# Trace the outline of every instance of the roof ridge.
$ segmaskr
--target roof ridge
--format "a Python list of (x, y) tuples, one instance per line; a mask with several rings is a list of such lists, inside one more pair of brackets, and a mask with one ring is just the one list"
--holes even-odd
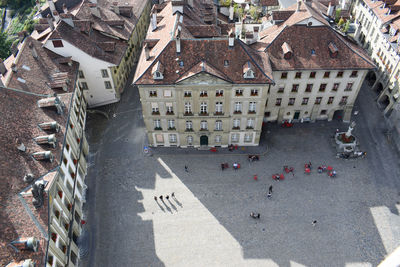
[[(195, 67), (200, 64), (202, 64), (206, 63), (209, 67), (217, 71), (220, 75), (226, 77), (222, 79), (232, 83), (234, 83), (233, 82), (230, 77), (221, 71), (216, 67), (203, 58), (198, 61), (198, 62), (194, 64), (186, 71), (175, 80), (175, 82), (179, 81), (181, 78)], [(207, 73), (218, 78), (221, 78), (207, 71), (203, 65), (202, 68), (202, 70), (198, 73), (203, 72)], [(188, 77), (182, 80), (182, 81), (192, 76), (194, 75), (192, 75)], [(194, 76), (196, 74), (195, 72)]]

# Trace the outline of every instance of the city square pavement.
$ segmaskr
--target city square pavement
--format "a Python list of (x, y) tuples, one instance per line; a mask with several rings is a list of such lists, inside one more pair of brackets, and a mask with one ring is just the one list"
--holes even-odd
[[(87, 178), (88, 192), (86, 209), (85, 239), (82, 244), (81, 266), (326, 266), (375, 266), (400, 244), (399, 191), (400, 187), (399, 158), (385, 134), (384, 120), (373, 101), (374, 93), (365, 85), (355, 107), (359, 114), (353, 117), (357, 124), (354, 134), (360, 138), (360, 149), (367, 152), (366, 159), (350, 160), (336, 159), (331, 137), (337, 128), (346, 131), (349, 125), (338, 121), (297, 124), (292, 128), (283, 128), (276, 124), (265, 124), (260, 147), (256, 148), (240, 148), (232, 153), (223, 148), (217, 152), (199, 151), (192, 149), (153, 149), (150, 156), (143, 152), (143, 147), (147, 144), (138, 93), (134, 87), (128, 88), (120, 103), (103, 108), (111, 116), (108, 120), (97, 114), (90, 114), (87, 127), (90, 145), (90, 166)], [(316, 167), (323, 164), (333, 166), (337, 173), (337, 178), (329, 178), (326, 173), (317, 174)], [(275, 173), (282, 173), (283, 165), (294, 166), (294, 175), (286, 173), (284, 181), (275, 181), (270, 177)], [(219, 167), (221, 162), (238, 162), (242, 167), (235, 172), (232, 168), (222, 171)], [(260, 161), (251, 163), (247, 161), (247, 153), (261, 154)], [(313, 170), (310, 175), (304, 174), (304, 163), (312, 161)], [(261, 213), (260, 219), (254, 219), (249, 216), (250, 212)], [(273, 186), (272, 198), (268, 200), (267, 195), (269, 185)], [(164, 200), (154, 200), (154, 196), (164, 195)], [(254, 174), (258, 176), (258, 181), (253, 179)], [(176, 197), (170, 197), (173, 191)], [(188, 165), (188, 172), (183, 168)]]

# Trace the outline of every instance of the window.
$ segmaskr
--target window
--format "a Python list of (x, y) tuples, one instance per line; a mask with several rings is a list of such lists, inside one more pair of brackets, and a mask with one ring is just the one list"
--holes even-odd
[(302, 105), (307, 105), (309, 100), (309, 98), (303, 98), (302, 103)]
[(247, 124), (246, 128), (249, 129), (253, 129), (255, 124), (255, 120), (254, 118), (250, 118), (247, 120)]
[(316, 72), (310, 72), (310, 74), (309, 78), (315, 78), (316, 76)]
[(187, 102), (184, 104), (185, 110), (185, 115), (189, 115), (192, 114), (192, 110), (191, 103)]
[(301, 72), (296, 72), (295, 77), (296, 79), (300, 79), (302, 74)]
[(358, 71), (352, 71), (351, 75), (349, 76), (352, 77), (357, 77)]
[(222, 129), (222, 121), (221, 120), (217, 120), (215, 124), (215, 130), (217, 131), (221, 131)]
[(223, 112), (223, 103), (221, 102), (216, 102), (215, 114), (217, 114), (221, 115)]
[(345, 89), (345, 91), (351, 91), (352, 89), (353, 83), (348, 83)]
[(156, 142), (159, 143), (164, 143), (164, 138), (163, 134), (156, 134)]
[(200, 97), (207, 97), (207, 91), (202, 90), (201, 92), (200, 90)]
[(237, 114), (241, 113), (242, 111), (242, 103), (240, 102), (235, 102), (234, 107), (234, 113)]
[(334, 97), (329, 97), (327, 104), (332, 104), (334, 100)]
[(218, 97), (223, 96), (223, 90), (219, 89), (220, 90), (216, 90), (216, 96)]
[(63, 47), (63, 45), (62, 40), (52, 40), (53, 46), (54, 48)]
[(278, 89), (278, 93), (283, 93), (284, 91), (284, 85), (281, 85)]
[(234, 119), (233, 122), (233, 129), (240, 129), (240, 119)]
[(270, 117), (271, 116), (271, 112), (267, 111), (268, 112), (265, 112), (264, 116), (266, 117)]
[(337, 78), (339, 78), (343, 77), (343, 71), (339, 71), (337, 74)]
[(170, 134), (169, 137), (169, 142), (172, 143), (176, 143), (177, 141), (177, 135), (175, 134)]
[(109, 77), (107, 69), (102, 69), (101, 72), (102, 77), (104, 78), (108, 78)]
[(110, 81), (105, 81), (104, 84), (106, 89), (112, 89), (112, 86)]
[(249, 109), (248, 113), (256, 113), (256, 102), (249, 102)]
[(251, 94), (250, 92), (251, 96), (258, 96), (258, 89), (251, 89)]
[(80, 85), (82, 86), (80, 86), (82, 90), (88, 90), (88, 86), (86, 82), (81, 82)]
[(293, 84), (291, 92), (298, 92), (299, 84)]
[(164, 90), (164, 97), (171, 97), (172, 95), (172, 91), (170, 90)]
[(235, 133), (231, 135), (231, 142), (233, 143), (237, 143), (239, 140), (239, 134), (237, 133)]
[(276, 101), (275, 105), (277, 106), (281, 106), (282, 98), (277, 98)]
[(289, 105), (294, 105), (295, 101), (295, 98), (289, 98), (288, 106)]
[(201, 102), (200, 107), (200, 114), (206, 115), (207, 113), (207, 103), (205, 102)]
[(161, 130), (162, 128), (161, 127), (161, 123), (160, 119), (156, 119), (158, 120), (154, 120), (154, 126), (155, 130)]
[(252, 142), (253, 137), (253, 133), (246, 133), (244, 136), (244, 142)]
[(151, 103), (152, 109), (152, 115), (158, 115), (160, 114), (159, 110), (158, 103)]
[(320, 115), (326, 115), (327, 114), (327, 110), (321, 110)]
[(216, 135), (215, 138), (215, 143), (221, 143), (222, 137), (221, 135)]
[(150, 90), (149, 92), (149, 96), (152, 97), (157, 97), (157, 91), (155, 90)]
[(207, 130), (208, 128), (207, 121), (204, 120), (200, 122), (200, 130)]
[(184, 97), (191, 97), (192, 95), (191, 91), (185, 91), (184, 93)]
[(333, 91), (337, 91), (339, 87), (340, 84), (338, 83), (334, 83), (332, 90)]
[(83, 71), (81, 70), (79, 70), (78, 73), (78, 77), (82, 79), (85, 78), (84, 75)]
[(319, 92), (324, 92), (326, 88), (327, 84), (321, 84), (319, 90)]
[(192, 121), (186, 121), (186, 131), (193, 131), (193, 125)]
[(341, 105), (346, 105), (347, 104), (348, 96), (343, 96), (340, 102)]
[(243, 96), (243, 90), (242, 89), (238, 89), (235, 91), (235, 95), (238, 96)]
[(330, 74), (330, 73), (331, 72), (327, 71), (325, 72), (323, 77), (325, 78), (329, 78)]
[(193, 143), (193, 136), (187, 136), (186, 140), (187, 138), (187, 143), (188, 145), (192, 145)]
[(173, 109), (173, 103), (166, 103), (166, 115), (172, 115), (174, 114)]
[(229, 66), (229, 60), (224, 60), (224, 65), (225, 67)]
[(168, 120), (168, 129), (171, 130), (175, 130), (175, 121), (173, 120)]
[(281, 75), (281, 79), (286, 79), (288, 74), (287, 72), (282, 72)]
[(315, 104), (320, 104), (322, 101), (322, 97), (317, 97), (315, 101)]
[(313, 84), (307, 84), (305, 92), (311, 92), (312, 90)]

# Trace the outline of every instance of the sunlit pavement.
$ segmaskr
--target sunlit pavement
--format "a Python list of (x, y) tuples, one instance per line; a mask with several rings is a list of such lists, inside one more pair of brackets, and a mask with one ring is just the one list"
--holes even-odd
[[(363, 124), (365, 111), (360, 105), (355, 134), (359, 136), (362, 149), (368, 152), (367, 159), (352, 161), (336, 160), (330, 138), (336, 128), (347, 129), (347, 125), (336, 122), (329, 123), (301, 124), (289, 129), (284, 129), (276, 125), (268, 125), (263, 137), (268, 146), (268, 152), (259, 162), (249, 163), (244, 155), (198, 155), (194, 153), (187, 155), (174, 154), (146, 156), (142, 151), (145, 144), (144, 130), (136, 91), (126, 92), (123, 101), (111, 113), (116, 114), (107, 122), (100, 117), (92, 118), (92, 167), (88, 175), (89, 195), (87, 206), (87, 229), (90, 234), (91, 249), (88, 257), (82, 260), (83, 266), (375, 266), (400, 243), (398, 207), (398, 165), (393, 151), (385, 150), (386, 144), (376, 144), (376, 135), (371, 138), (370, 122)], [(273, 181), (270, 175), (282, 171), (283, 164), (295, 167), (295, 176), (287, 175), (284, 181)], [(331, 165), (338, 171), (338, 177), (334, 179), (314, 171), (319, 164)], [(241, 170), (220, 170), (219, 165), (223, 161), (231, 164), (236, 161), (242, 164)], [(312, 162), (314, 169), (310, 175), (304, 174), (303, 167), (308, 160)], [(272, 199), (267, 199), (266, 194), (270, 185), (274, 185)], [(252, 211), (261, 213), (261, 219), (253, 219), (249, 215)], [(155, 201), (154, 196), (164, 196), (164, 201)], [(165, 199), (174, 191), (176, 198)], [(189, 172), (185, 172), (184, 165), (189, 166)], [(258, 181), (252, 179), (254, 174), (258, 175)], [(310, 223), (314, 220), (318, 220), (315, 226)], [(368, 112), (375, 112), (368, 107)]]

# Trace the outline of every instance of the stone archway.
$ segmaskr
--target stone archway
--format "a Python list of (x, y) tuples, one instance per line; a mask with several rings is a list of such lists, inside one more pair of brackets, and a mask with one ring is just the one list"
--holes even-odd
[(208, 146), (208, 136), (204, 135), (200, 137), (200, 146)]
[(332, 118), (332, 120), (339, 121), (343, 121), (344, 111), (341, 109), (334, 111)]
[(376, 87), (376, 92), (379, 96), (381, 94), (383, 90), (383, 86), (381, 82), (379, 82)]
[(374, 71), (369, 71), (368, 75), (367, 73), (366, 79), (368, 82), (369, 86), (375, 85), (374, 84), (376, 81), (377, 77)]
[(390, 104), (390, 100), (388, 96), (385, 93), (379, 100), (379, 105), (382, 109), (386, 109), (386, 107)]

